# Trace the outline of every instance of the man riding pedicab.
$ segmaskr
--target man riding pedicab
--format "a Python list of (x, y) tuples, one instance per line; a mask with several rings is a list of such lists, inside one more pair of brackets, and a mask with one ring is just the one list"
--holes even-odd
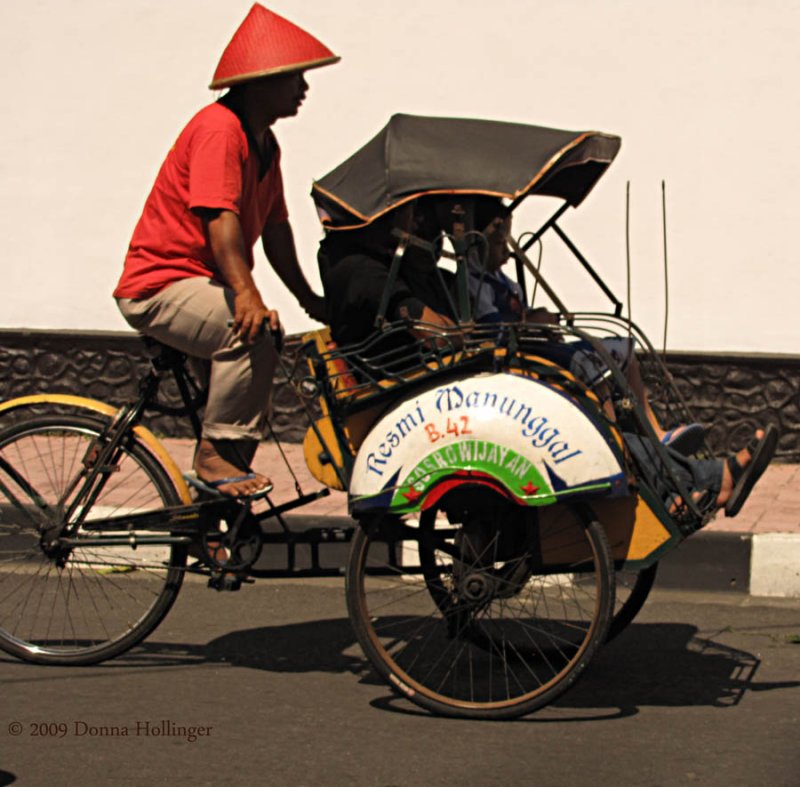
[(161, 167), (130, 242), (123, 272), (114, 294), (125, 319), (139, 331), (196, 358), (210, 361), (209, 394), (193, 468), (201, 484), (227, 495), (244, 497), (270, 489), (270, 479), (249, 469), (269, 412), (272, 379), (277, 357), (271, 338), (262, 329), (266, 321), (273, 332), (281, 329), (278, 312), (266, 304), (253, 279), (253, 244), (261, 237), (267, 260), (311, 318), (323, 320), (323, 300), (311, 288), (299, 266), (284, 197), (279, 147), (271, 127), (280, 119), (296, 115), (309, 90), (304, 71), (338, 62), (339, 58), (313, 36), (256, 3), (226, 47), (209, 88), (230, 88), (225, 95), (196, 114), (180, 134)]

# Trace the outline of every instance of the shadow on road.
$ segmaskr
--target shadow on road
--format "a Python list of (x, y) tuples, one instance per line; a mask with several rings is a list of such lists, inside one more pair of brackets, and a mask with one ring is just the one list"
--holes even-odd
[(117, 659), (117, 663), (125, 662), (127, 666), (146, 664), (157, 666), (168, 664), (223, 663), (235, 666), (281, 673), (326, 672), (371, 675), (371, 671), (356, 641), (348, 618), (340, 618), (277, 626), (268, 626), (231, 632), (200, 646), (165, 643), (149, 640), (130, 653)]
[[(641, 706), (700, 706), (723, 707), (736, 705), (747, 691), (764, 691), (800, 687), (800, 681), (761, 683), (754, 680), (760, 661), (754, 654), (697, 636), (697, 627), (686, 624), (632, 624), (620, 637), (597, 654), (576, 686), (554, 704), (555, 709), (580, 711), (575, 720), (587, 720), (585, 712), (590, 710), (595, 714), (587, 718), (620, 718), (635, 714)], [(326, 672), (356, 674), (362, 682), (380, 684), (356, 644), (348, 619), (338, 618), (271, 627), (262, 627), (232, 632), (201, 646), (148, 642), (116, 663), (156, 666), (225, 663), (234, 666), (280, 673)], [(417, 712), (404, 703), (395, 704), (389, 697), (373, 701), (376, 707), (397, 712)]]
[(760, 661), (754, 654), (697, 636), (697, 627), (687, 624), (633, 624), (616, 640), (605, 647), (596, 655), (579, 684), (555, 704), (562, 707), (606, 706), (632, 708), (645, 705), (673, 707), (702, 705), (716, 707), (732, 706), (738, 704), (746, 692), (800, 686), (800, 682), (759, 684), (754, 680)]

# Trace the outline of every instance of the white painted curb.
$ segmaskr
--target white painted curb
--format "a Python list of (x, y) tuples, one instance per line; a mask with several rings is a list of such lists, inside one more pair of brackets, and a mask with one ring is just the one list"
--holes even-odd
[(754, 596), (774, 596), (794, 598), (800, 598), (800, 536), (795, 534), (779, 533), (753, 534), (751, 549), (750, 584), (749, 593)]

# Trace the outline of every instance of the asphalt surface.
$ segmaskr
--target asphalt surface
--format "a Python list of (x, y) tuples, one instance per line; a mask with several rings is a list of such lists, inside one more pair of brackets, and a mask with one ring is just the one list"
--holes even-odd
[(112, 662), (86, 669), (31, 666), (0, 655), (0, 784), (208, 784), (253, 782), (274, 785), (543, 785), (650, 784), (797, 785), (800, 768), (800, 600), (759, 599), (741, 594), (680, 593), (656, 589), (636, 622), (597, 655), (577, 685), (553, 706), (515, 722), (474, 722), (432, 717), (392, 693), (371, 674), (349, 628), (340, 580), (263, 581), (235, 593), (215, 593), (195, 579), (187, 582), (172, 612), (144, 645)]

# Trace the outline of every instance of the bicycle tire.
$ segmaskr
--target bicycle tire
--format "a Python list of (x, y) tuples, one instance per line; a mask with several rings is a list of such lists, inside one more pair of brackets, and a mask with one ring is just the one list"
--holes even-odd
[[(506, 719), (525, 715), (548, 704), (572, 686), (606, 636), (613, 606), (613, 563), (605, 532), (595, 518), (572, 515), (572, 527), (546, 532), (533, 527), (541, 547), (520, 546), (519, 533), (532, 530), (508, 523), (536, 514), (508, 503), (493, 493), (487, 509), (494, 513), (484, 524), (477, 550), (474, 523), (467, 512), (464, 522), (442, 526), (428, 513), (418, 524), (379, 517), (361, 527), (354, 536), (346, 577), (346, 596), (351, 622), (361, 647), (378, 674), (399, 694), (435, 714), (474, 719)], [(551, 565), (558, 548), (572, 556), (562, 572), (545, 571), (541, 555), (550, 554)], [(414, 557), (419, 557), (419, 567), (408, 565)], [(436, 568), (432, 568), (430, 555), (435, 554)]]
[[(0, 431), (0, 457), (8, 464), (0, 469), (0, 481), (23, 507), (14, 507), (9, 496), (0, 485), (0, 648), (15, 657), (38, 664), (87, 665), (107, 660), (132, 648), (156, 628), (172, 606), (183, 581), (187, 547), (174, 545), (132, 548), (129, 544), (73, 547), (66, 558), (45, 554), (40, 537), (46, 528), (60, 528), (71, 498), (65, 492), (80, 474), (90, 447), (105, 428), (102, 419), (80, 415), (39, 416)], [(171, 479), (147, 447), (132, 435), (123, 443), (116, 469), (108, 478), (84, 519), (153, 510), (182, 502)], [(86, 526), (80, 526), (74, 537), (87, 537)], [(46, 505), (46, 510), (36, 504), (32, 489)]]
[(657, 561), (647, 568), (637, 571), (617, 571), (615, 581), (616, 598), (615, 611), (611, 621), (606, 639), (607, 643), (619, 635), (634, 619), (644, 605), (653, 586), (657, 573), (658, 565)]

